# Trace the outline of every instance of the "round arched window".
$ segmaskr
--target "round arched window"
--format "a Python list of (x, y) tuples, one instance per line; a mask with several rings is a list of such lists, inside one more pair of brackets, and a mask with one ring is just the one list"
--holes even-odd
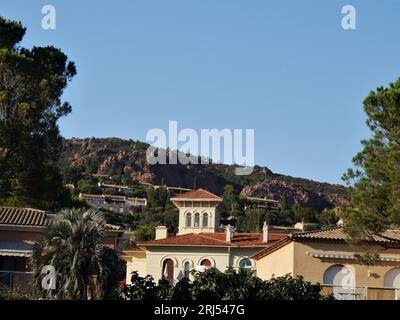
[(190, 262), (188, 261), (187, 260), (184, 264), (184, 277), (187, 278), (189, 277), (190, 273)]
[(162, 278), (163, 278), (169, 281), (171, 285), (173, 283), (174, 275), (174, 264), (172, 259), (167, 259), (163, 262), (162, 273)]
[(241, 260), (239, 264), (240, 269), (249, 269), (253, 267), (251, 260), (249, 258), (245, 258)]
[(332, 286), (333, 292), (334, 297), (339, 300), (353, 300), (359, 298), (355, 293), (355, 275), (351, 267), (346, 266), (342, 265), (333, 265), (326, 270), (324, 274), (324, 284)]
[(195, 213), (194, 220), (194, 227), (199, 227), (200, 225), (200, 215), (199, 213)]
[(210, 268), (212, 265), (211, 261), (208, 259), (203, 259), (200, 264), (202, 266), (206, 266), (204, 267)]
[(202, 226), (204, 227), (208, 227), (209, 220), (208, 218), (208, 214), (206, 213), (204, 213), (203, 216)]
[(187, 213), (186, 218), (186, 226), (189, 227), (190, 227), (192, 223), (191, 219), (192, 221), (192, 217), (191, 213)]
[(389, 288), (393, 288), (400, 289), (400, 268), (396, 268), (392, 269), (386, 274), (384, 284), (385, 282), (385, 287)]

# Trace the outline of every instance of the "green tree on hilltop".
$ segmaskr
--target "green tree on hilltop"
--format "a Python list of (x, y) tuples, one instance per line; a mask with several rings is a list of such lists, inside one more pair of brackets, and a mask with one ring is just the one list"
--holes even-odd
[(281, 211), (286, 211), (290, 209), (288, 197), (287, 191), (284, 191), (282, 194), (282, 195), (279, 206)]
[(223, 199), (228, 209), (228, 211), (229, 215), (234, 216), (238, 216), (240, 213), (240, 209), (241, 209), (239, 196), (235, 190), (233, 186), (229, 184), (225, 186), (223, 195)]

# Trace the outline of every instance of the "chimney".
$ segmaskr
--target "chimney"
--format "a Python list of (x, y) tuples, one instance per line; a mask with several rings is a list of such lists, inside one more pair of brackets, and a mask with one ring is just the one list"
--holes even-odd
[(263, 243), (268, 243), (269, 241), (269, 226), (266, 221), (265, 223), (264, 221), (263, 230)]
[(158, 240), (167, 238), (167, 227), (165, 226), (160, 226), (156, 227), (156, 239), (154, 240)]
[(234, 231), (232, 226), (229, 223), (228, 226), (226, 228), (226, 240), (227, 242), (231, 242), (232, 238), (233, 240), (233, 235)]
[(297, 222), (294, 226), (294, 228), (300, 230), (302, 232), (304, 232), (304, 220), (300, 221), (302, 222)]

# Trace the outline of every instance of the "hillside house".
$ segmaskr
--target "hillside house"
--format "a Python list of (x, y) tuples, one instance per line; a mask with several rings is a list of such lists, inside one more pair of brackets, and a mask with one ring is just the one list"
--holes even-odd
[[(288, 274), (295, 276), (303, 276), (306, 281), (323, 284), (323, 293), (332, 293), (337, 299), (344, 300), (400, 300), (400, 230), (391, 230), (375, 237), (374, 241), (365, 241), (361, 246), (349, 244), (346, 240), (346, 236), (341, 227), (330, 229), (293, 234), (277, 242), (252, 256), (257, 263), (257, 275), (264, 280)], [(367, 251), (379, 253), (379, 260), (369, 265), (361, 262), (357, 255)]]
[(89, 205), (96, 208), (105, 208), (116, 211), (121, 213), (125, 212), (129, 212), (134, 209), (147, 206), (147, 198), (142, 198), (130, 197), (115, 195), (108, 195), (102, 194), (104, 195), (83, 194), (79, 194), (79, 198), (83, 200)]
[(252, 255), (271, 246), (280, 239), (285, 238), (286, 234), (270, 233), (268, 226), (265, 225), (262, 233), (237, 233), (230, 225), (223, 231), (220, 226), (220, 213), (223, 199), (201, 188), (178, 195), (170, 199), (179, 209), (179, 231), (177, 235), (169, 237), (165, 226), (156, 227), (156, 240), (137, 243), (136, 247), (124, 250), (122, 257), (127, 263), (127, 283), (129, 283), (132, 271), (137, 271), (140, 276), (152, 275), (156, 281), (162, 278), (166, 279), (172, 284), (185, 277), (189, 277), (190, 270), (203, 270), (212, 266), (224, 272), (227, 267), (253, 269), (256, 273), (258, 268)]
[[(26, 208), (18, 208), (0, 207), (0, 290), (11, 288), (19, 288), (23, 289), (27, 287), (31, 278), (31, 274), (28, 268), (28, 259), (32, 253), (34, 243), (40, 240), (44, 235), (54, 216), (44, 211)], [(107, 231), (105, 241), (106, 246), (117, 250), (123, 235), (123, 231), (121, 227), (112, 225), (106, 225)]]

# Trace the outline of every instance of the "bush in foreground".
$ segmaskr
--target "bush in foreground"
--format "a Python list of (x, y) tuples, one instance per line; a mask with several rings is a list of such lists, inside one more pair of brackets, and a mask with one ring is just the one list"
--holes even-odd
[(127, 285), (121, 293), (121, 299), (128, 300), (240, 300), (317, 300), (334, 299), (330, 296), (324, 296), (320, 294), (321, 288), (320, 284), (313, 284), (304, 280), (302, 277), (293, 277), (289, 275), (275, 278), (265, 281), (253, 275), (252, 271), (244, 270), (235, 271), (232, 267), (223, 272), (221, 272), (214, 268), (201, 272), (192, 272), (193, 281), (186, 278), (181, 279), (175, 286), (171, 286), (166, 280), (162, 279), (157, 284), (151, 276), (140, 277), (137, 272), (132, 272), (131, 284)]

